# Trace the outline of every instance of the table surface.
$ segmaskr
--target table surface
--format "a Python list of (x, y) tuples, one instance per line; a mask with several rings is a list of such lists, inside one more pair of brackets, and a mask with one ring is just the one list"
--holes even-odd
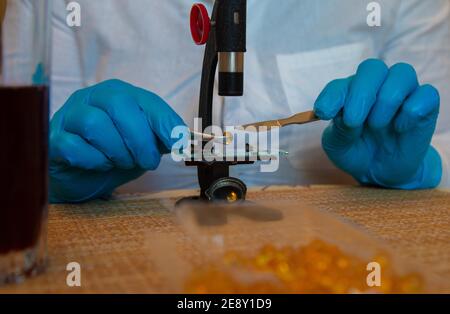
[[(177, 198), (187, 195), (191, 195), (193, 191), (175, 191), (153, 195), (120, 196), (111, 201), (100, 201), (79, 205), (63, 205), (51, 206), (49, 210), (48, 239), (49, 265), (45, 274), (27, 280), (21, 284), (0, 287), (0, 293), (151, 293), (160, 292), (158, 279), (145, 241), (149, 233), (180, 235), (181, 231), (173, 219), (172, 205)], [(439, 190), (408, 192), (345, 186), (313, 186), (311, 187), (269, 187), (250, 190), (248, 197), (252, 200), (263, 201), (290, 200), (299, 204), (308, 203), (317, 208), (334, 213), (345, 221), (357, 225), (370, 236), (384, 242), (404, 257), (416, 262), (445, 281), (450, 283), (450, 192)], [(78, 262), (82, 267), (82, 286), (71, 288), (66, 285), (66, 265), (71, 262)]]

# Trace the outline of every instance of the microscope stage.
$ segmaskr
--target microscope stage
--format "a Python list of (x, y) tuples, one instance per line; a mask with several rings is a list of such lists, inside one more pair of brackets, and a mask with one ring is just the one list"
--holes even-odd
[(203, 152), (203, 157), (198, 151), (196, 155), (193, 151), (190, 158), (184, 158), (184, 162), (201, 161), (219, 162), (230, 161), (230, 162), (241, 161), (243, 162), (248, 161), (252, 162), (259, 161), (264, 161), (277, 160), (283, 157), (288, 157), (288, 152), (280, 150), (266, 151), (256, 151), (237, 150), (230, 152), (225, 151), (217, 152)]

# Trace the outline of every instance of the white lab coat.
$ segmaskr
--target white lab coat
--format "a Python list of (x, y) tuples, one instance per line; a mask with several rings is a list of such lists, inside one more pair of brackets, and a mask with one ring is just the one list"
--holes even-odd
[[(450, 32), (450, 0), (378, 0), (382, 10), (382, 27), (367, 26), (367, 6), (370, 1), (352, 0), (248, 0), (248, 37), (245, 70), (245, 96), (240, 98), (214, 98), (215, 124), (228, 126), (261, 120), (285, 117), (291, 114), (312, 109), (315, 100), (322, 88), (331, 80), (348, 76), (354, 73), (359, 63), (369, 57), (381, 58), (389, 65), (399, 62), (408, 62), (416, 68), (421, 81), (433, 84), (441, 91), (442, 109), (434, 144), (441, 153), (445, 164), (443, 185), (448, 185), (448, 166), (450, 158)], [(197, 111), (201, 69), (204, 47), (194, 46), (189, 29), (189, 13), (193, 0), (77, 0), (81, 7), (81, 28), (72, 28), (66, 25), (66, 6), (69, 0), (54, 0), (52, 94), (52, 114), (60, 108), (70, 94), (76, 90), (110, 78), (118, 78), (151, 90), (165, 99), (191, 126)], [(321, 134), (328, 123), (319, 122), (304, 126), (294, 126), (281, 131), (282, 147), (290, 152), (289, 158), (282, 161), (278, 172), (261, 174), (258, 165), (234, 167), (231, 173), (251, 185), (346, 183), (353, 181), (350, 177), (337, 169), (330, 163), (321, 148)], [(166, 155), (159, 169), (121, 188), (121, 191), (137, 192), (196, 187), (196, 171), (180, 163), (176, 164)], [(27, 10), (26, 0), (11, 0), (22, 10)], [(206, 5), (211, 9), (213, 0), (202, 0)]]

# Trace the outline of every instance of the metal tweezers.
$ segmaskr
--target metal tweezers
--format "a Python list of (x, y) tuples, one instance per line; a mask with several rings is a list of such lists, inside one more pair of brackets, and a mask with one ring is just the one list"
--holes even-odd
[(249, 131), (248, 127), (254, 127), (257, 131), (262, 127), (272, 128), (273, 127), (283, 127), (291, 125), (298, 125), (310, 123), (315, 122), (321, 120), (315, 115), (314, 111), (309, 111), (294, 115), (288, 118), (283, 119), (266, 121), (256, 123), (248, 124), (235, 128), (243, 128)]
[[(238, 126), (235, 127), (236, 130), (245, 129), (245, 131), (254, 131), (259, 132), (261, 127), (265, 127), (268, 129), (275, 127), (283, 127), (291, 125), (298, 125), (310, 123), (315, 122), (321, 120), (315, 115), (314, 111), (309, 111), (294, 115), (288, 118), (283, 119), (266, 121)], [(216, 136), (208, 134), (191, 131), (191, 135), (199, 137), (206, 141), (212, 140), (217, 141), (221, 141), (225, 140), (230, 142), (233, 138), (232, 134), (224, 134), (224, 136)]]

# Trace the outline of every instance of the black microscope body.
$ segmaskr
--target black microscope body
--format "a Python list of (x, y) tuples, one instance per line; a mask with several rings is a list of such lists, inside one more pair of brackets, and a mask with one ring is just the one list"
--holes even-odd
[[(194, 40), (198, 45), (206, 44), (202, 72), (198, 115), (202, 122), (202, 131), (212, 125), (214, 86), (217, 67), (219, 71), (218, 78), (219, 83), (218, 92), (220, 96), (230, 97), (243, 96), (244, 90), (244, 54), (246, 50), (246, 34), (247, 0), (215, 0), (213, 12), (210, 20), (204, 6), (200, 4), (195, 4), (191, 13), (191, 29)], [(234, 161), (226, 160), (209, 162), (204, 159), (200, 161), (192, 160), (185, 161), (187, 166), (196, 166), (198, 170), (198, 179), (201, 191), (200, 195), (197, 199), (204, 201), (224, 201), (230, 203), (245, 200), (247, 189), (245, 184), (240, 180), (229, 176), (229, 167), (240, 164), (249, 164), (254, 163), (248, 159), (242, 160), (235, 156)], [(205, 145), (204, 141), (201, 148)]]

